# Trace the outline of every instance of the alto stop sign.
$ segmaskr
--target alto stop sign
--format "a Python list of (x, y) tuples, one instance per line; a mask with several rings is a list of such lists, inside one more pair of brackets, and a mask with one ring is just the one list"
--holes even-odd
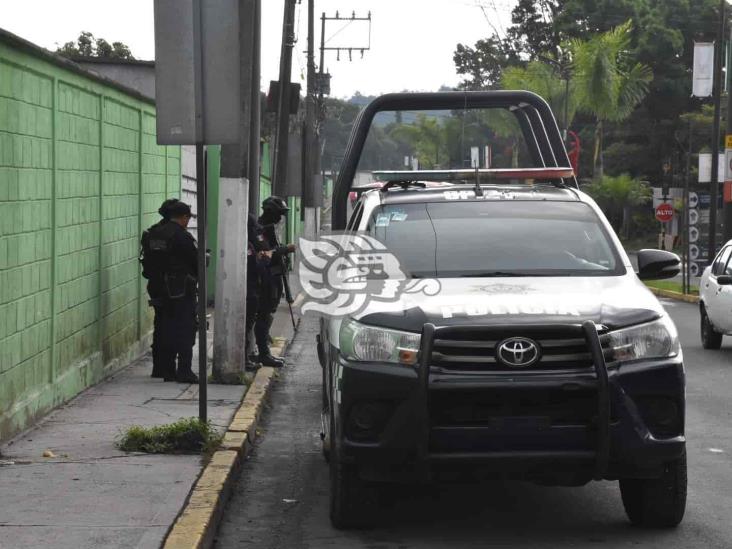
[(667, 222), (672, 220), (674, 212), (673, 206), (669, 203), (662, 203), (656, 208), (655, 215), (656, 219), (661, 222)]

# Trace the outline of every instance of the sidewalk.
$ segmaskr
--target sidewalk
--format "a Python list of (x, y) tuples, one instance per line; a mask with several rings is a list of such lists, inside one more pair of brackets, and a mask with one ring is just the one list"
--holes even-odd
[[(202, 468), (202, 458), (196, 455), (165, 455), (127, 454), (117, 449), (113, 442), (123, 429), (135, 424), (147, 426), (172, 422), (182, 417), (196, 417), (198, 413), (198, 387), (150, 379), (151, 359), (148, 354), (106, 381), (84, 392), (71, 402), (51, 413), (35, 427), (0, 447), (0, 549), (12, 549), (45, 547), (77, 549), (90, 548), (158, 548), (168, 529), (175, 520)], [(245, 392), (245, 386), (208, 385), (209, 419), (221, 431), (228, 426)], [(272, 331), (273, 336), (292, 337), (292, 327), (285, 303), (277, 313)], [(55, 457), (42, 457), (48, 449)], [(198, 353), (194, 348), (194, 365)], [(213, 341), (209, 332), (209, 347)]]

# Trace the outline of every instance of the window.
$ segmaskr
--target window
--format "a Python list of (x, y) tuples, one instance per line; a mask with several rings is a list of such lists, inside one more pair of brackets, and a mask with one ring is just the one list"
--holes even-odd
[(713, 275), (717, 276), (723, 274), (726, 266), (732, 253), (732, 246), (727, 246), (722, 249), (715, 259), (713, 264), (712, 271)]
[(596, 214), (588, 205), (578, 202), (518, 201), (509, 203), (505, 202), (452, 202), (421, 204), (398, 204), (386, 205), (375, 209), (367, 231), (381, 241), (400, 261), (402, 267), (416, 277), (601, 276), (621, 275), (626, 272), (617, 251)]

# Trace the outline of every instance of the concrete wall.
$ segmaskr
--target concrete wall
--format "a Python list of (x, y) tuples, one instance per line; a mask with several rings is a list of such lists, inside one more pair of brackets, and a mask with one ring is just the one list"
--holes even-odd
[(157, 209), (166, 196), (180, 196), (180, 148), (156, 145), (154, 104), (133, 92), (86, 74), (77, 67), (6, 33), (0, 31), (0, 440), (26, 427), (43, 414), (109, 374), (145, 348), (144, 340), (152, 325), (137, 258), (141, 230), (158, 220)]
[(98, 60), (77, 60), (77, 63), (89, 71), (106, 77), (128, 87), (136, 90), (150, 99), (155, 99), (155, 69), (154, 62), (148, 61), (134, 61), (126, 62), (123, 60), (105, 63)]

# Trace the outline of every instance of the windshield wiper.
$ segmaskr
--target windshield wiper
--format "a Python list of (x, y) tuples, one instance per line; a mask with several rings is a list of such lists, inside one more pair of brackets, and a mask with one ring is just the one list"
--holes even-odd
[(518, 272), (506, 271), (489, 271), (491, 272), (473, 273), (460, 275), (460, 277), (477, 278), (504, 277), (517, 277), (538, 276), (542, 276), (534, 274)]

